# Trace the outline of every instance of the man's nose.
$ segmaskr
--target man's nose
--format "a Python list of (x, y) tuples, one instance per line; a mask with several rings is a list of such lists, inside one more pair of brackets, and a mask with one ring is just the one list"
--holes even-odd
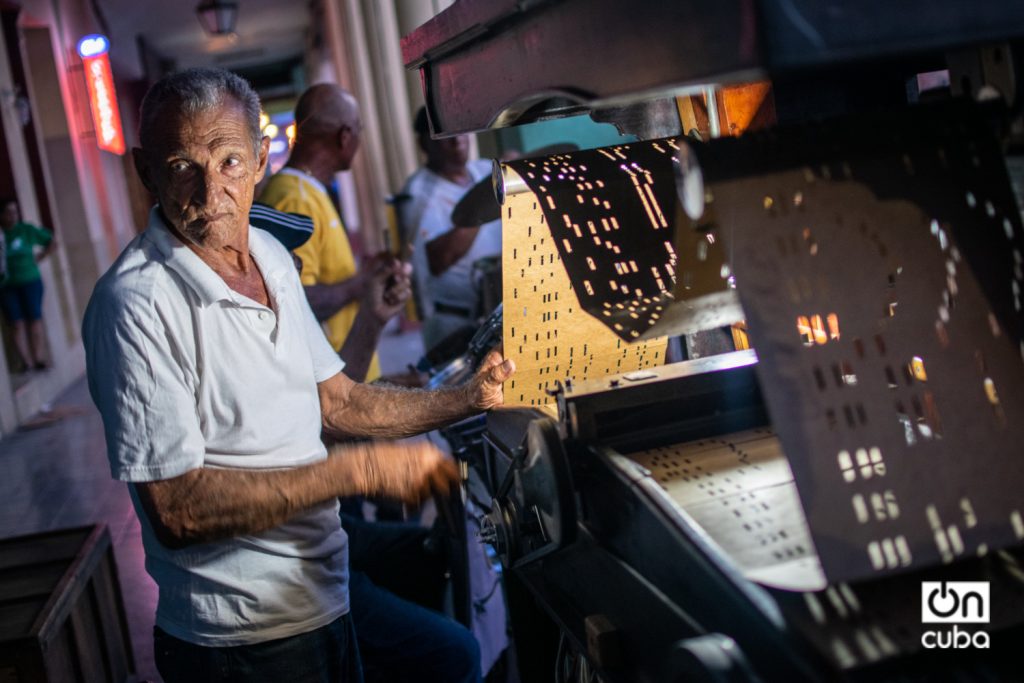
[(194, 201), (202, 206), (215, 206), (218, 202), (223, 193), (223, 182), (214, 171), (207, 170), (199, 176), (197, 186), (194, 195)]

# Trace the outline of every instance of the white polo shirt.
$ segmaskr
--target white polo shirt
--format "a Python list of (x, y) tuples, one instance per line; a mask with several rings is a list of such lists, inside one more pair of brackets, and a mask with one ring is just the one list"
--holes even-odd
[[(411, 196), (411, 200), (403, 205), (403, 223), (417, 230), (413, 254), (414, 274), (421, 292), (426, 292), (427, 306), (431, 308), (435, 301), (473, 311), (476, 307), (478, 294), (472, 280), (473, 263), (482, 258), (500, 255), (502, 250), (501, 220), (483, 223), (468, 251), (439, 276), (430, 272), (425, 245), (453, 229), (451, 214), (458, 202), (472, 186), (461, 186), (423, 167), (409, 178), (402, 192)], [(482, 159), (469, 162), (466, 168), (474, 183), (491, 175), (492, 166), (489, 160)]]
[[(84, 317), (83, 332), (90, 391), (103, 419), (112, 474), (119, 480), (141, 482), (172, 478), (201, 467), (256, 470), (289, 468), (325, 460), (317, 384), (340, 372), (344, 365), (330, 346), (309, 307), (291, 256), (270, 234), (249, 229), (249, 249), (264, 278), (272, 306), (268, 308), (236, 292), (167, 229), (154, 208), (146, 231), (134, 239), (96, 286)], [(171, 550), (158, 543), (132, 486), (130, 490), (142, 528), (147, 570), (159, 586), (157, 625), (172, 636), (201, 645), (226, 646), (255, 643), (303, 633), (325, 625), (348, 611), (347, 539), (339, 520), (336, 500), (318, 506), (267, 532)]]

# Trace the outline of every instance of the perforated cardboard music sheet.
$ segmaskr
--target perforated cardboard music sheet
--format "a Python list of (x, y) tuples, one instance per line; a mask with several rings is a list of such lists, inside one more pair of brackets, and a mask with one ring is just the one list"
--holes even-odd
[(503, 232), (503, 300), (504, 304), (503, 339), (505, 356), (516, 361), (517, 371), (504, 387), (506, 406), (541, 406), (555, 401), (547, 392), (557, 387), (557, 381), (580, 380), (664, 364), (665, 338), (645, 342), (627, 343), (581, 307), (554, 243), (537, 199), (531, 192), (508, 196), (502, 210)]

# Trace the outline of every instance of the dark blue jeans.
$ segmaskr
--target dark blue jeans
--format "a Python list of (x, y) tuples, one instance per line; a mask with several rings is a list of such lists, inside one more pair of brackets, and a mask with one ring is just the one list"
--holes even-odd
[(431, 548), (430, 531), (414, 524), (370, 522), (342, 514), (343, 525), (349, 536), (350, 560), (350, 608), (355, 625), (366, 683), (478, 683), (481, 679), (479, 646), (473, 634), (459, 623), (431, 608), (439, 609), (443, 601), (446, 562), (439, 550)]
[(363, 675), (351, 616), (347, 614), (328, 625), (304, 634), (257, 644), (231, 647), (203, 647), (177, 639), (158, 628), (154, 629), (155, 660), (157, 668), (166, 683), (301, 683), (363, 683)]
[[(470, 631), (446, 616), (405, 600), (376, 585), (362, 572), (353, 570), (350, 575), (350, 605), (368, 683), (477, 683), (481, 682), (479, 645)], [(417, 571), (411, 565), (407, 571)]]

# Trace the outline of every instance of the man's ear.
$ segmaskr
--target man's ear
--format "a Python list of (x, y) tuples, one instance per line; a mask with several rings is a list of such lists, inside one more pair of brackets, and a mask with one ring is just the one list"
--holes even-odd
[(156, 186), (152, 179), (149, 167), (145, 153), (141, 148), (136, 147), (131, 149), (134, 165), (137, 173), (142, 183), (151, 194), (156, 195)]
[(263, 136), (261, 140), (258, 156), (258, 164), (255, 176), (255, 181), (258, 182), (263, 179), (268, 165), (270, 138), (267, 136)]
[(347, 149), (352, 143), (353, 136), (354, 134), (351, 128), (346, 125), (341, 127), (338, 132), (337, 141), (339, 149)]

